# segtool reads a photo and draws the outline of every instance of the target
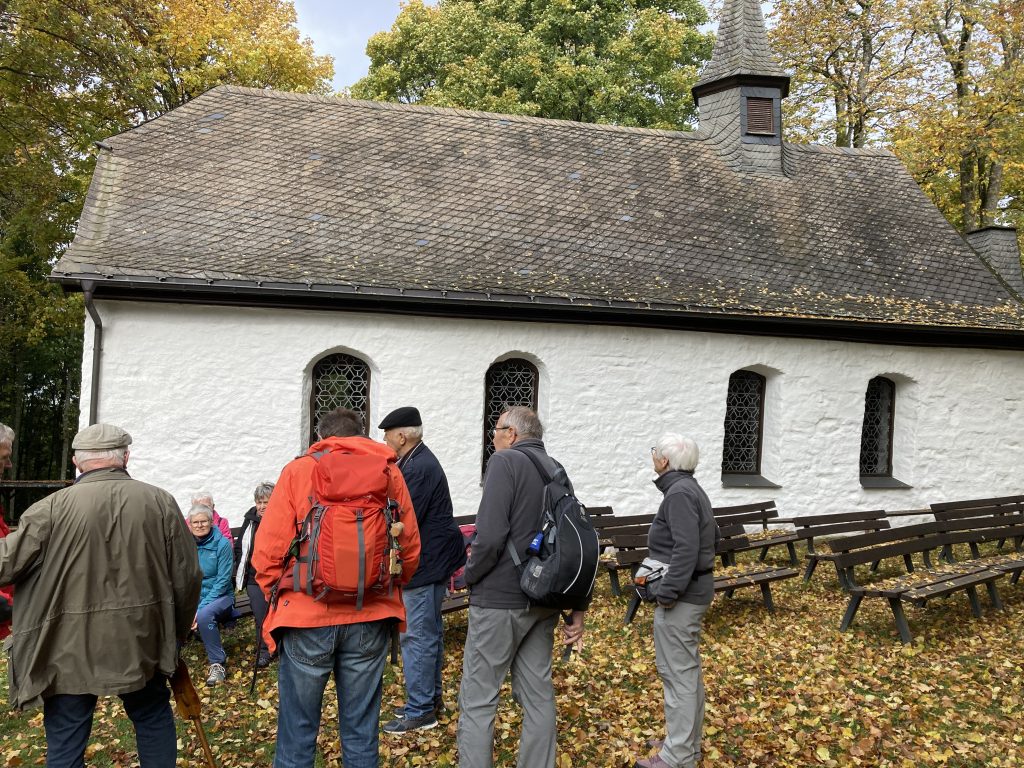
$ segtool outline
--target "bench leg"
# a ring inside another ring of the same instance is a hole
[[[914,567],[911,555],[905,553],[904,558],[905,565],[908,573],[914,573]],[[928,553],[925,553],[926,558]]]
[[[614,596],[621,596],[622,593],[617,571],[615,570],[609,570],[611,589]]]
[[[933,568],[930,553],[927,549],[922,554],[923,563],[927,569]],[[946,562],[953,562],[950,560]],[[943,556],[941,559],[945,559]]]
[[[787,547],[790,556],[791,566],[795,567],[798,563],[796,551],[795,546],[793,542],[788,542]]]
[[[766,608],[769,613],[775,613],[775,607],[773,601],[769,583],[762,583],[760,586],[764,603]]]
[[[952,550],[951,546],[947,544],[948,545],[944,545],[941,551],[940,559],[948,563],[953,563],[954,559],[952,554]],[[927,562],[928,554],[929,553],[925,552],[926,564]],[[931,567],[930,565],[927,567]]]
[[[879,560],[875,560],[871,565],[870,570],[872,573],[877,572],[880,566],[881,561]]]
[[[1013,575],[1011,579],[1011,585],[1015,585],[1019,582],[1021,575],[1021,571],[1016,571]]]
[[[968,586],[966,590],[969,600],[972,612],[976,619],[982,617],[980,602],[975,586]]]
[[[768,551],[769,547],[764,545],[761,549],[759,556],[759,562],[764,562],[766,558]]]
[[[858,610],[863,597],[861,594],[852,594],[847,609],[842,620],[840,630],[845,631],[849,628]]]
[[[996,610],[1002,611],[1004,607],[1001,601],[995,582],[993,581],[986,584],[991,603]]]
[[[895,597],[890,597],[888,599],[901,640],[905,644],[913,644],[913,637],[910,631],[902,606],[900,599]]]
[[[817,559],[812,557],[808,562],[807,566],[805,570],[804,577],[803,581],[806,583],[809,582],[816,568],[817,564]]]

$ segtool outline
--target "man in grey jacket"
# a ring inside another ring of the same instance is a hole
[[[173,497],[163,490],[132,479],[125,470],[131,436],[119,427],[99,423],[81,430],[73,440],[74,462],[81,473],[74,485],[46,497],[23,513],[18,529],[0,542],[0,584],[17,584],[14,631],[5,644],[9,654],[10,702],[15,708],[43,705],[48,768],[82,766],[98,695],[119,695],[135,728],[140,762],[143,768],[174,768],[178,749],[166,678],[176,669],[178,641],[186,638],[196,611],[202,578],[195,546]]]
[[[531,606],[519,586],[520,574],[506,548],[509,541],[523,558],[537,531],[543,500],[544,482],[526,450],[555,470],[555,463],[544,451],[542,423],[531,409],[514,406],[500,415],[492,436],[496,451],[489,460],[483,492],[476,520],[476,536],[464,574],[470,589],[469,625],[465,644],[458,731],[459,765],[463,768],[492,768],[495,713],[500,687],[511,668],[513,692],[524,714],[518,759],[518,768],[552,768],[556,755],[556,711],[551,675],[554,632],[558,619],[558,610]],[[582,643],[586,603],[582,603],[572,613],[571,623],[563,627],[563,644]]]
[[[649,556],[668,565],[667,573],[657,582],[654,633],[657,668],[663,683],[666,736],[658,754],[635,763],[635,768],[694,768],[700,763],[700,747],[704,714],[704,689],[699,646],[703,618],[714,597],[714,580],[712,572],[719,533],[710,501],[693,474],[699,458],[698,447],[694,441],[676,433],[668,433],[661,437],[652,451],[653,467],[658,476],[654,482],[664,496],[650,528],[648,540]]]

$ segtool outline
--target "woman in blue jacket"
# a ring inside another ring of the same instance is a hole
[[[200,600],[193,628],[198,630],[205,646],[210,667],[206,683],[211,686],[225,680],[226,654],[222,646],[218,622],[230,620],[233,614],[234,606],[232,583],[233,557],[231,544],[220,532],[212,527],[212,510],[204,504],[192,505],[189,515],[189,524],[197,544],[199,561],[203,574]]]

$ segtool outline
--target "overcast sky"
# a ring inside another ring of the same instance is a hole
[[[298,27],[303,35],[312,39],[316,53],[320,55],[328,54],[334,58],[335,73],[334,86],[336,90],[350,86],[367,73],[369,60],[365,55],[366,42],[374,33],[390,28],[400,10],[400,0],[294,0],[298,18]]]

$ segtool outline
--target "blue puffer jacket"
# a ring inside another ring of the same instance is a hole
[[[233,594],[232,583],[233,557],[231,545],[219,530],[213,529],[204,537],[197,539],[198,556],[203,575],[199,606],[201,608],[219,598]]]

